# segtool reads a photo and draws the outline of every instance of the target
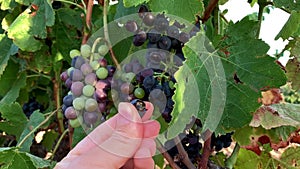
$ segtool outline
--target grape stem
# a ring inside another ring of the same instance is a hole
[[[101,37],[100,37],[96,39],[93,44],[91,51],[92,54],[90,58],[90,64],[93,60],[93,53],[95,52],[97,44],[102,40],[106,40]]]
[[[92,23],[91,24],[92,11],[93,7],[94,3],[93,5],[93,0],[88,0],[88,4],[87,7],[83,1],[81,2],[85,5],[84,6],[86,9],[87,10],[85,20],[86,26],[85,24],[83,35],[82,44],[86,44],[88,40],[89,36],[89,32],[91,31]]]
[[[187,168],[192,169],[196,169],[196,168],[190,160],[187,153],[184,148],[179,137],[177,135],[174,139],[174,140],[176,144],[177,150],[178,150],[181,161],[185,164]]]
[[[203,150],[202,157],[199,162],[198,165],[198,169],[207,169],[208,167],[209,157],[211,153],[211,139],[212,133],[211,131],[207,131],[207,133],[205,134],[207,137],[206,141],[205,139]]]
[[[16,147],[21,147],[30,136],[45,124],[50,120],[50,118],[56,114],[56,112],[60,110],[60,108],[59,108],[54,111],[37,126],[32,130],[18,143]]]
[[[83,10],[85,14],[86,12],[85,8],[76,3],[70,1],[64,0],[54,0],[57,1],[69,4],[74,5],[79,8]],[[84,3],[83,2],[83,4],[84,4]]]
[[[180,169],[180,168],[174,161],[167,151],[162,145],[160,141],[156,139],[155,142],[156,140],[156,146],[157,148],[164,157],[168,162],[172,169]]]
[[[201,20],[202,20],[203,23],[207,21],[209,18],[212,12],[218,3],[219,0],[210,0],[209,3],[204,12],[204,14]]]
[[[62,134],[57,142],[53,151],[52,154],[51,160],[53,160],[54,157],[57,150],[58,149],[61,142],[65,136],[69,131],[69,129],[66,129]]]
[[[232,169],[234,165],[236,162],[240,148],[239,144],[237,142],[232,153],[228,159],[227,158],[225,162],[226,168],[231,169]]]
[[[108,4],[108,0],[104,0],[103,7],[103,16],[104,32],[104,36],[106,40],[108,48],[109,48],[110,54],[111,57],[118,70],[121,70],[121,67],[117,60],[113,51],[109,36],[108,27],[107,20],[107,16],[108,10],[107,12]]]

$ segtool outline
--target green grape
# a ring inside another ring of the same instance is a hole
[[[92,53],[93,61],[96,61],[100,59],[101,58],[103,57],[98,53]]]
[[[73,58],[77,56],[80,56],[81,54],[79,50],[75,49],[71,50],[69,54],[71,58]]]
[[[92,68],[92,69],[96,71],[100,66],[99,62],[95,60],[91,62],[90,65]]]
[[[100,79],[105,79],[108,75],[108,70],[106,68],[102,67],[100,67],[96,72],[97,77]]]
[[[84,109],[85,105],[85,99],[81,97],[77,97],[79,98],[75,98],[73,101],[73,105],[74,109],[79,111]]]
[[[79,117],[75,119],[70,119],[69,122],[70,126],[74,128],[77,128],[81,126],[82,121]]]
[[[134,91],[134,96],[139,99],[141,99],[145,96],[145,92],[144,89],[143,89],[139,87],[140,88],[136,88]]]
[[[88,58],[90,56],[91,52],[91,47],[87,44],[85,44],[81,46],[80,51],[83,58]]]
[[[98,52],[99,54],[103,56],[109,51],[109,49],[107,45],[101,45],[100,47],[99,45]]]
[[[83,94],[88,97],[89,97],[93,96],[95,89],[92,85],[85,85],[83,88]]]
[[[86,100],[85,105],[85,110],[89,112],[92,112],[97,110],[98,106],[98,104],[96,100],[92,98],[90,98]]]

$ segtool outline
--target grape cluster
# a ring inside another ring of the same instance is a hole
[[[229,133],[224,134],[226,135],[220,135],[216,137],[214,133],[212,134],[211,139],[211,148],[214,148],[215,151],[219,151],[224,148],[228,148],[231,144],[232,140],[231,135],[232,137],[233,132]]]
[[[35,98],[30,98],[28,102],[24,104],[22,108],[24,113],[25,113],[25,114],[28,119],[35,110],[40,110],[41,112],[44,111],[44,106],[41,104],[37,102]]]
[[[108,65],[107,60],[103,56],[107,53],[109,49],[106,45],[100,45],[97,52],[92,51],[91,47],[86,44],[82,45],[80,51],[76,50],[70,51],[70,55],[72,59],[71,67],[65,71],[61,75],[61,80],[64,81],[65,85],[70,91],[63,99],[62,109],[66,118],[69,119],[69,124],[73,127],[78,127],[82,123],[88,127],[92,127],[100,123],[106,116],[112,112],[115,113],[117,109],[112,105],[112,100],[110,96],[110,88],[113,75],[116,69],[113,65]]]
[[[174,103],[172,99],[175,90],[174,86],[175,82],[174,74],[183,63],[185,59],[182,51],[182,47],[191,37],[195,35],[198,30],[194,28],[188,33],[181,30],[186,26],[176,21],[171,22],[168,17],[163,14],[153,15],[146,6],[142,5],[139,9],[138,14],[142,22],[138,26],[138,21],[130,20],[126,22],[125,27],[127,31],[134,33],[133,40],[133,45],[140,46],[146,44],[147,48],[147,51],[145,55],[145,63],[142,65],[138,59],[131,59],[128,63],[123,65],[122,73],[122,77],[116,80],[119,87],[115,87],[118,92],[118,101],[130,101],[134,99],[140,99],[144,101],[149,101],[154,104],[155,108],[158,108],[166,122],[170,122],[172,118],[171,113],[173,109]]]

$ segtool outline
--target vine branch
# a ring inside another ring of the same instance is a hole
[[[176,146],[180,156],[180,158],[184,164],[185,164],[187,168],[192,169],[196,169],[196,168],[190,160],[187,153],[184,148],[179,137],[177,135],[174,139],[174,140],[176,144]]]
[[[107,43],[108,49],[109,47],[110,55],[111,57],[118,70],[122,69],[121,68],[120,65],[117,60],[113,51],[109,36],[108,27],[107,20],[107,16],[108,0],[104,0],[103,7],[103,17],[104,29],[104,33],[105,39]]]
[[[172,169],[180,169],[180,168],[174,161],[167,151],[162,145],[159,140],[156,139],[156,146],[159,151],[164,157],[168,162]]]
[[[83,39],[82,40],[82,44],[86,44],[88,40],[89,36],[92,26],[91,19],[92,15],[93,5],[94,5],[93,0],[88,0],[88,4],[87,6],[85,5],[83,6],[86,6],[86,11],[87,10],[85,18],[85,25],[86,25],[84,29]],[[82,3],[84,4],[84,2]]]
[[[207,169],[208,164],[209,160],[209,157],[211,153],[211,137],[212,133],[211,131],[207,131],[207,136],[208,136],[205,142],[204,143],[203,151],[202,156],[202,157],[199,162],[198,167],[198,169]]]
[[[209,3],[204,12],[204,14],[202,18],[202,23],[206,22],[209,18],[212,12],[215,8],[218,3],[219,0],[210,0]]]
[[[53,151],[52,154],[51,160],[53,160],[54,157],[56,152],[59,147],[60,144],[64,137],[69,131],[69,129],[66,129],[62,134],[57,142]]]
[[[17,145],[17,147],[21,147],[30,136],[35,132],[42,126],[47,123],[52,116],[56,114],[56,112],[61,108],[59,108],[54,111],[44,120],[37,126],[26,135]]]

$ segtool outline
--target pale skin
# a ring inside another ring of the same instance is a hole
[[[143,117],[141,118],[133,105],[129,103],[120,103],[118,109],[119,113],[102,124],[95,129],[86,137],[74,147],[64,159],[55,166],[55,169],[120,169],[118,168],[127,169],[154,169],[154,162],[152,158],[156,151],[155,139],[159,132],[160,126],[158,122],[154,120],[149,120],[153,112],[153,106],[150,102],[145,102],[147,111]]]

